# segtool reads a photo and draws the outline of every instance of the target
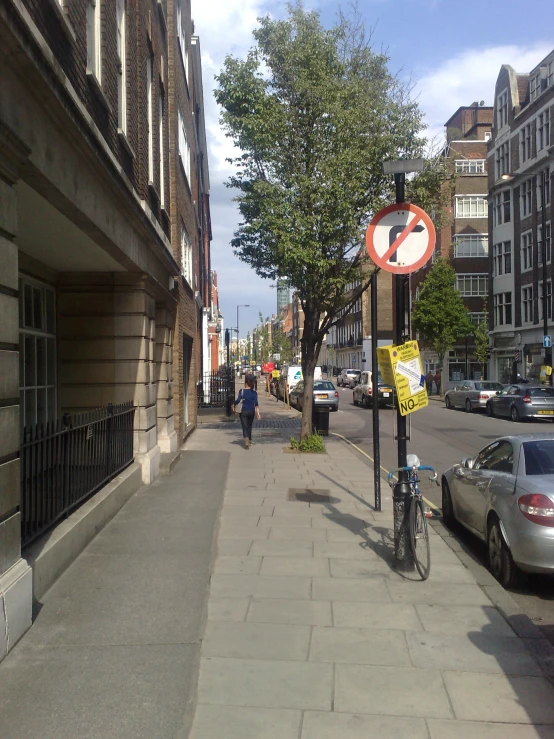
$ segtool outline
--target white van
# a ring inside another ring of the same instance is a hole
[[[281,371],[281,374],[279,382],[279,393],[281,398],[285,399],[286,395],[303,379],[302,367],[299,365],[284,365]],[[322,379],[322,371],[321,366],[316,366],[314,372],[314,381]]]

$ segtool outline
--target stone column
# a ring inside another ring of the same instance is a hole
[[[32,611],[32,572],[26,561],[21,558],[20,483],[19,475],[20,439],[19,405],[19,316],[18,293],[18,249],[14,242],[17,232],[17,196],[13,186],[19,178],[20,169],[30,152],[23,142],[0,121],[0,355],[0,661],[31,625]]]
[[[154,374],[157,385],[157,420],[158,444],[162,453],[177,451],[177,435],[174,426],[173,377],[173,327],[176,319],[164,304],[156,306],[156,331],[154,351]]]

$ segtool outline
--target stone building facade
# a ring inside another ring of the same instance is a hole
[[[201,372],[201,326],[209,273],[209,190],[198,41],[194,36],[188,0],[5,0],[0,7],[0,306],[3,318],[0,330],[0,590],[10,627],[0,625],[0,659],[30,624],[32,573],[21,555],[19,466],[22,430],[86,410],[128,401],[135,405],[134,451],[144,484],[158,475],[161,454],[174,451],[196,420],[195,384]]]
[[[551,128],[554,116],[554,50],[529,73],[517,74],[510,65],[503,65],[496,81],[494,103],[494,119],[488,155],[489,205],[489,230],[492,247],[489,258],[492,350],[490,365],[492,379],[507,383],[513,381],[517,374],[537,382],[546,354],[543,345],[543,335],[552,335],[552,253],[551,226],[554,210],[551,194],[554,169],[554,139]]]

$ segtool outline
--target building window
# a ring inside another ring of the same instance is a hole
[[[495,159],[495,175],[497,181],[503,175],[510,171],[510,155],[509,142],[505,142],[496,148]]]
[[[186,40],[186,37],[183,25],[182,10],[182,0],[177,0],[177,33],[180,51],[181,53],[181,58],[185,73],[185,77],[188,85],[188,76],[189,72],[188,68],[189,64],[188,53],[188,48]]]
[[[454,247],[454,258],[486,257],[488,254],[488,236],[485,234],[459,234],[455,236]]]
[[[494,208],[493,212],[494,222],[494,226],[498,226],[511,221],[511,201],[510,190],[506,190],[495,195],[494,200]]]
[[[192,246],[184,223],[181,219],[181,268],[182,274],[185,278],[190,286],[192,286]]]
[[[547,109],[539,114],[537,120],[537,132],[536,136],[537,148],[537,152],[549,146],[550,140],[550,109]]]
[[[55,326],[55,295],[54,290],[38,282],[22,279],[20,285],[20,414],[22,427],[55,420],[56,416],[56,349]]]
[[[117,16],[117,33],[118,75],[117,79],[118,85],[118,127],[123,133],[127,134],[127,98],[126,75],[126,0],[117,0],[116,10]]]
[[[492,137],[492,133],[489,131],[488,131],[484,133],[484,141],[488,142],[489,141],[490,141]]]
[[[529,216],[531,212],[532,206],[532,181],[533,180],[529,179],[521,185],[520,190],[520,206],[521,218]]]
[[[149,183],[154,183],[154,140],[153,117],[153,58],[152,54],[149,54],[147,60],[147,114],[148,136],[148,179]]]
[[[548,319],[552,319],[552,282],[547,280],[546,287],[546,314]],[[539,320],[544,320],[544,307],[545,309],[543,298],[543,286],[542,281],[539,286],[539,299],[538,303],[539,313]]]
[[[512,324],[512,293],[510,292],[494,294],[494,320],[495,326],[508,325]]]
[[[547,86],[550,86],[554,84],[554,60],[549,63],[548,67]]]
[[[529,323],[533,322],[533,286],[529,286],[522,288],[522,323]]]
[[[537,265],[543,265],[543,247],[545,251],[547,264],[551,263],[551,222],[546,222],[546,241],[543,246],[543,228],[541,224],[537,226]]]
[[[486,198],[483,196],[464,195],[460,196],[456,196],[456,218],[482,218],[487,217],[488,205]]]
[[[493,260],[494,268],[493,266],[494,276],[500,276],[504,274],[510,274],[512,270],[511,259],[511,244],[510,240],[505,242],[501,242],[493,246]]]
[[[455,172],[462,174],[481,174],[485,173],[485,159],[465,159],[463,160],[455,160]]]
[[[165,117],[164,113],[165,103],[163,88],[160,88],[159,101],[159,109],[158,113],[159,123],[159,166],[160,188],[160,204],[162,208],[165,208],[165,168],[164,164],[165,150],[165,146],[164,123]]]
[[[456,277],[456,288],[463,297],[478,296],[486,296],[488,293],[488,274],[479,274],[458,274]]]
[[[521,235],[521,271],[523,272],[531,269],[533,265],[533,247],[532,232],[530,231]]]
[[[191,186],[190,178],[191,174],[190,170],[191,166],[191,156],[190,149],[187,138],[186,130],[183,117],[181,111],[178,112],[178,118],[179,153],[180,158],[189,186]]]
[[[520,130],[520,155],[521,163],[523,163],[532,157],[532,125],[533,124],[529,123]]]
[[[101,80],[101,0],[88,0],[87,5],[87,71],[93,74],[100,83]]]
[[[469,312],[469,316],[471,323],[477,327],[482,324],[486,323],[486,312]]]
[[[541,91],[541,86],[540,73],[530,79],[530,101],[536,100]]]
[[[503,128],[508,122],[508,91],[504,90],[497,98],[497,123],[499,129]]]
[[[550,171],[548,167],[546,171],[538,173],[536,180],[537,189],[536,193],[537,201],[537,209],[542,209],[542,189],[544,185],[544,191],[545,201],[547,205],[550,203],[551,191],[551,186]]]

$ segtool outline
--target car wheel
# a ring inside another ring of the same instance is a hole
[[[512,406],[510,410],[510,417],[513,422],[517,422],[520,421],[520,415],[516,407]]]
[[[369,396],[365,395],[363,399],[363,406],[365,409],[369,409],[371,404],[370,405],[370,401]]]
[[[354,406],[358,406],[358,401],[355,395],[353,395],[353,404]]]
[[[448,395],[445,400],[445,404],[446,408],[450,410],[450,409],[454,408],[453,407],[450,399]]]
[[[488,535],[488,550],[489,566],[493,575],[504,588],[513,588],[520,584],[524,578],[524,575],[514,562],[511,554],[502,534],[499,519],[493,518],[489,526]]]
[[[468,413],[471,413],[472,411],[471,401],[468,399],[466,399],[465,407],[465,411]]]
[[[447,481],[443,477],[442,484],[442,515],[443,523],[450,529],[455,522],[455,519],[450,489]]]
[[[491,402],[487,402],[486,406],[487,414],[489,417],[494,418],[494,410]]]

